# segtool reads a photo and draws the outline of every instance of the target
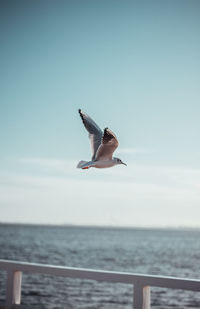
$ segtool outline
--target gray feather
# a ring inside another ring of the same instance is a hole
[[[92,160],[94,160],[98,149],[101,144],[101,142],[103,134],[102,130],[99,127],[87,114],[81,111],[81,109],[79,109],[79,113],[85,127],[89,134],[89,138],[91,143],[92,153]]]

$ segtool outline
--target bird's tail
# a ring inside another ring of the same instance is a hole
[[[83,161],[83,160],[79,162],[77,166],[77,168],[83,168],[86,163],[89,163],[87,161]]]

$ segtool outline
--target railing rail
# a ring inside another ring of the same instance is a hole
[[[13,304],[21,304],[21,290],[22,274],[23,272],[44,274],[48,275],[84,279],[117,283],[132,284],[134,288],[133,307],[135,309],[150,309],[150,286],[195,291],[200,291],[200,280],[194,279],[187,279],[163,276],[155,276],[121,272],[106,271],[96,270],[77,268],[57,266],[13,261],[5,260],[0,260],[0,269],[7,272],[6,300],[5,309],[11,309]]]

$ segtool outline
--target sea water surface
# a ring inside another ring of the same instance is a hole
[[[0,224],[0,259],[4,259],[76,267],[117,271],[131,272],[143,274],[175,276],[186,278],[200,278],[200,230],[176,230],[142,229],[109,228],[62,226],[44,226]],[[129,285],[98,282],[87,280],[72,279],[34,274],[23,274],[22,291],[22,304],[27,305],[27,308],[70,309],[86,308],[91,309],[129,309],[133,307],[133,287]],[[152,288],[151,299],[152,308],[160,309],[177,308],[200,308],[200,292],[192,292],[159,288]],[[5,301],[6,273],[0,270],[0,302]]]

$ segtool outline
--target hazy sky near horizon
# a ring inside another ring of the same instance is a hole
[[[61,223],[136,226],[200,226],[200,145],[199,141],[200,123],[199,119],[200,111],[200,2],[195,0],[159,1],[87,1],[22,1],[1,1],[0,16],[0,35],[1,39],[0,60],[1,73],[0,78],[0,218],[0,222]],[[107,126],[116,133],[120,143],[116,155],[129,165],[103,170],[92,169],[85,171],[75,169],[78,161],[90,159],[90,148],[88,139],[77,111],[80,107],[87,113],[103,128]]]

